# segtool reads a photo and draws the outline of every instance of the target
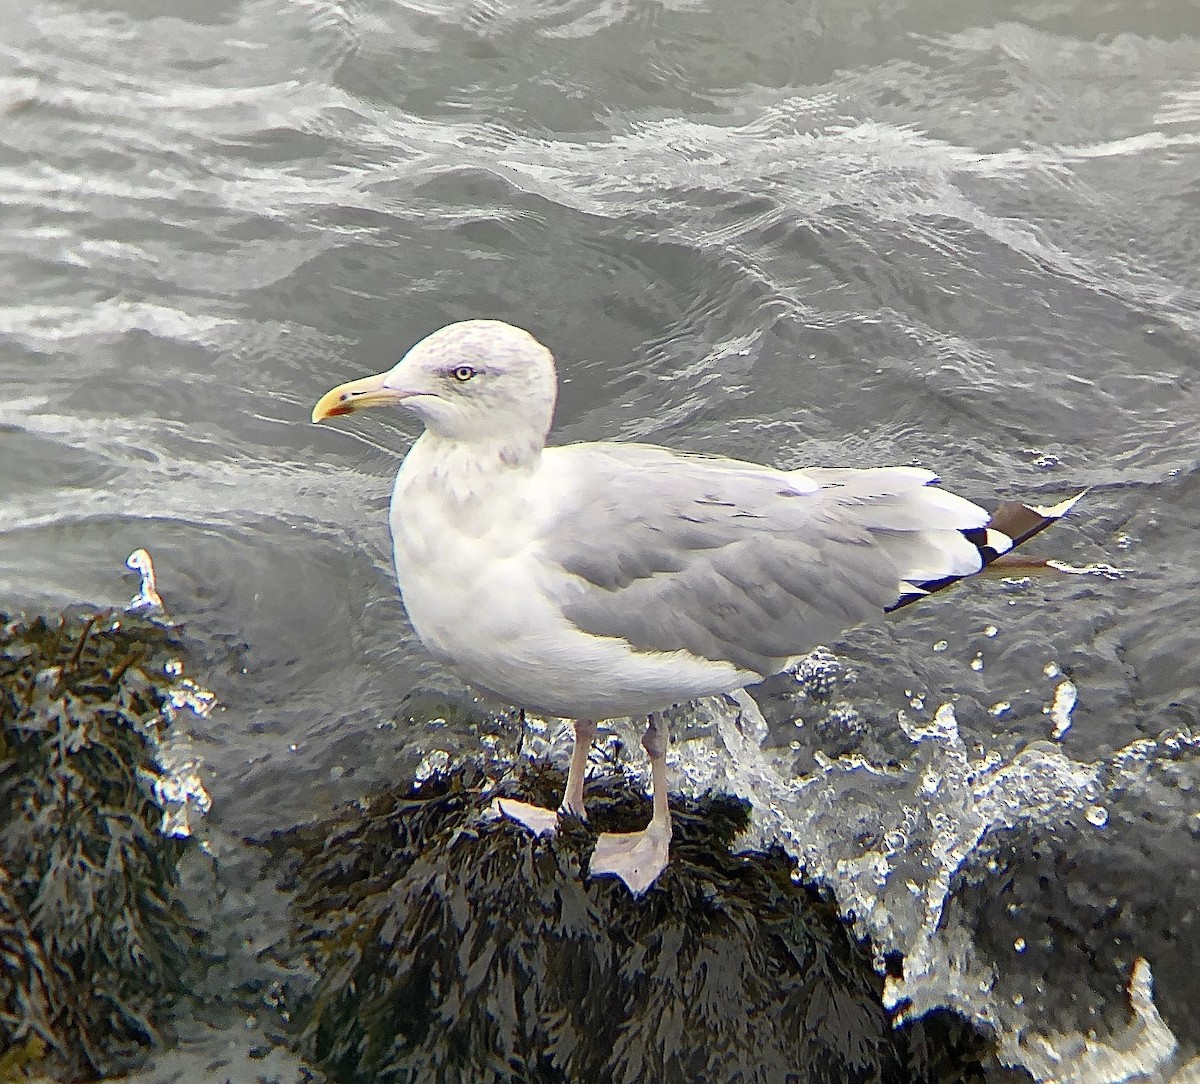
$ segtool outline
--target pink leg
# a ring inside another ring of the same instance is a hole
[[[649,825],[642,832],[601,834],[593,852],[589,872],[591,876],[611,874],[620,878],[635,895],[641,895],[649,888],[668,864],[671,826],[667,797],[665,758],[669,740],[666,721],[661,714],[650,715],[647,731],[641,741],[650,759],[652,786],[652,816]]]
[[[519,823],[534,835],[551,834],[556,830],[559,813],[566,813],[586,818],[584,798],[584,784],[589,751],[596,729],[596,722],[588,720],[577,720],[574,725],[575,741],[563,800],[557,811],[508,798],[496,799],[491,808],[505,818]]]
[[[574,725],[575,741],[564,796],[558,812],[573,814],[586,820],[586,813],[584,795],[584,786],[588,757],[597,727],[595,722],[590,720],[577,720]]]

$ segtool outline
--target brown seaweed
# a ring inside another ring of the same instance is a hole
[[[164,666],[177,647],[170,628],[135,615],[102,611],[64,615],[56,620],[0,615],[0,961],[0,1073],[6,1079],[31,1061],[40,1061],[39,1070],[70,1081],[92,1079],[121,1068],[156,1038],[172,996],[179,992],[198,937],[176,896],[178,863],[193,842],[161,833],[164,810],[153,794],[157,741],[174,678]]]
[[[589,783],[590,823],[570,821],[555,838],[533,838],[513,823],[489,821],[483,813],[492,794],[480,769],[468,765],[419,785],[396,788],[321,825],[275,839],[274,847],[292,855],[296,935],[319,979],[301,1012],[309,1054],[337,1081],[391,1084],[406,1082],[669,1084],[713,1081],[770,1084],[979,1080],[988,1044],[955,1016],[937,1014],[897,1031],[880,1003],[881,981],[826,896],[793,880],[794,862],[781,851],[736,855],[729,846],[748,821],[746,805],[727,796],[672,802],[675,831],[670,866],[644,898],[635,900],[619,882],[582,876],[597,830],[626,830],[645,822],[647,802],[620,773]],[[522,796],[548,802],[562,790],[559,773],[529,766],[510,784]]]

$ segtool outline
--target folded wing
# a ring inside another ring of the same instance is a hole
[[[988,515],[981,507],[936,487],[933,473],[908,467],[786,472],[725,459],[684,455],[644,445],[594,444],[547,450],[555,471],[570,481],[569,495],[559,503],[539,543],[560,574],[553,589],[568,620],[590,634],[622,639],[640,651],[683,651],[765,676],[779,671],[790,659],[923,591],[922,585],[973,574],[984,565],[980,542],[1006,549],[1007,538],[987,531]]]

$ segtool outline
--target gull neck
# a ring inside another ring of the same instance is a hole
[[[415,458],[423,469],[440,474],[450,474],[463,479],[487,475],[503,474],[514,471],[530,471],[539,464],[544,445],[544,437],[526,433],[515,433],[484,437],[468,440],[446,437],[427,429],[413,445],[408,458]]]

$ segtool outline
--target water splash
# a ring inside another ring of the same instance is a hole
[[[158,771],[143,769],[139,776],[163,811],[159,830],[165,835],[184,839],[192,834],[194,820],[205,816],[211,810],[212,800],[203,780],[203,759],[196,751],[190,734],[179,723],[179,713],[186,711],[198,718],[207,718],[217,705],[216,694],[184,675],[184,665],[181,659],[168,659],[163,666],[164,677],[175,680],[166,691],[166,699],[160,709],[161,719],[150,721],[145,733],[156,746],[155,759]],[[141,575],[140,591],[125,608],[129,612],[142,612],[154,618],[166,618],[166,608],[157,586],[157,576],[152,558],[147,550],[140,548],[128,555],[126,566]]]
[[[185,839],[193,834],[193,820],[204,816],[211,810],[212,800],[202,778],[203,760],[194,752],[190,737],[186,735],[173,735],[168,730],[168,735],[159,742],[156,757],[158,772],[143,771],[141,775],[144,784],[148,785],[157,803],[163,810],[160,830],[163,835]]]
[[[794,665],[791,672],[798,686],[800,695],[819,700],[827,699],[832,692],[842,671],[841,665],[836,656],[828,647],[819,644]]]
[[[417,782],[424,782],[438,775],[443,775],[447,773],[451,765],[451,755],[447,750],[435,749],[427,753],[418,764],[414,773],[414,777]]]
[[[1105,579],[1113,580],[1124,579],[1132,570],[1119,568],[1103,562],[1095,562],[1081,566],[1077,566],[1055,559],[1051,559],[1046,562],[1047,566],[1065,574],[1092,576]]]
[[[1161,1017],[1153,1000],[1153,979],[1149,962],[1139,957],[1132,968],[1128,989],[1132,1019],[1123,1033],[1104,1043],[1094,1037],[1074,1034],[1008,1034],[1001,1038],[999,1058],[1004,1065],[1024,1068],[1041,1084],[1116,1084],[1136,1080],[1159,1080],[1167,1084],[1194,1084],[1200,1077],[1200,1058],[1194,1058],[1171,1074],[1171,1065],[1178,1050],[1178,1041]]]
[[[163,601],[157,590],[156,572],[150,554],[144,549],[139,548],[131,553],[126,560],[126,566],[139,574],[141,579],[139,593],[132,598],[125,608],[129,611],[149,610],[153,612],[164,612]]]
[[[1077,688],[1073,682],[1065,678],[1056,687],[1052,702],[1042,710],[1049,716],[1053,725],[1052,736],[1054,740],[1061,740],[1072,725],[1071,715],[1077,702]]]

